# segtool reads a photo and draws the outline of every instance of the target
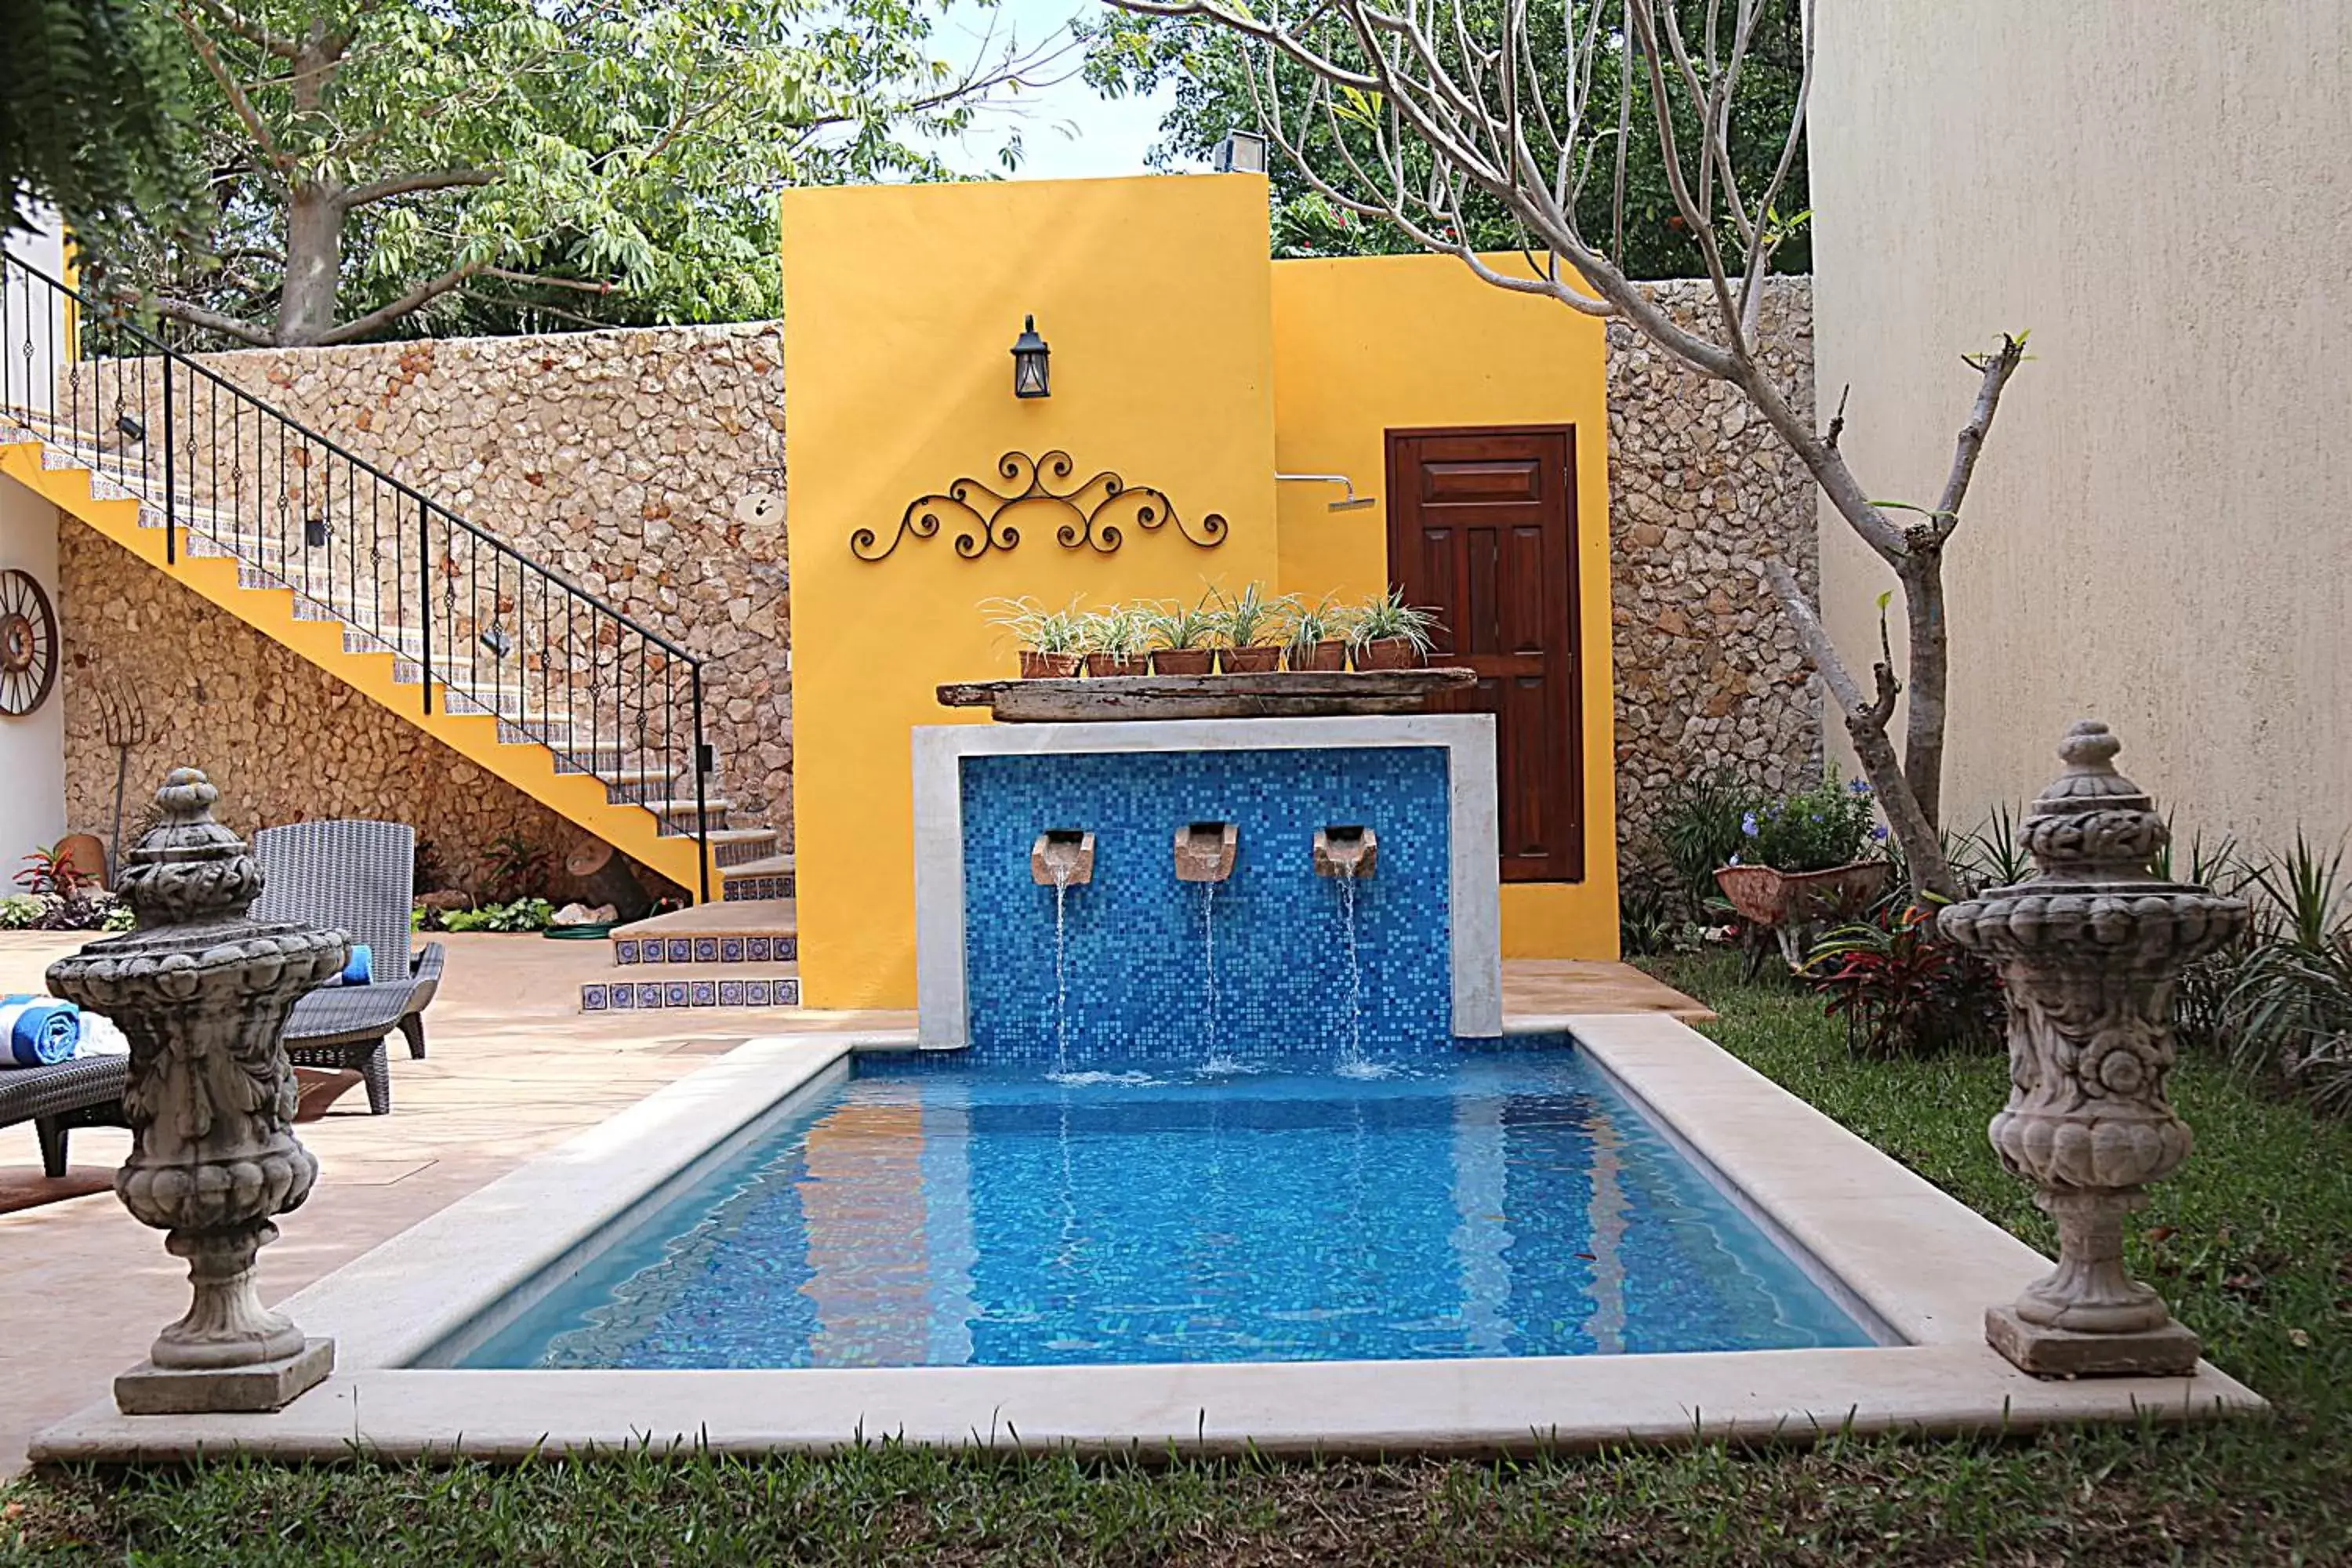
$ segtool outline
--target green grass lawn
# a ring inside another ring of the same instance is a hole
[[[365,1466],[283,1469],[238,1462],[184,1472],[47,1476],[0,1492],[0,1563],[570,1564],[647,1562],[1395,1563],[2352,1563],[2352,1128],[2314,1118],[2192,1062],[2174,1080],[2199,1150],[2146,1215],[2132,1262],[2206,1338],[2210,1358],[2275,1402],[2277,1418],[2192,1428],[2073,1431],[2013,1441],[1832,1440],[1812,1449],[1634,1451],[1484,1463],[1096,1463],[957,1458],[886,1447],[828,1459],[548,1462],[520,1468]],[[2005,1093],[2005,1063],[1991,1056],[1889,1064],[1853,1061],[1812,1000],[1792,991],[1738,986],[1721,963],[1682,964],[1669,975],[1723,1010],[1711,1032],[1729,1048],[1946,1189],[2046,1249],[2048,1224],[1991,1156],[1983,1125]]]

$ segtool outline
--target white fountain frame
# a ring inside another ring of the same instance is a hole
[[[1458,1037],[1492,1039],[1504,1034],[1501,980],[1498,803],[1495,719],[1483,713],[1396,716],[923,726],[912,730],[919,1041],[923,1049],[960,1049],[969,1043],[961,773],[966,757],[1395,748],[1440,749],[1446,753],[1449,777],[1452,1027]]]

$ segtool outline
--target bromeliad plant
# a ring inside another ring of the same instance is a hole
[[[66,841],[60,840],[57,844],[37,847],[23,857],[24,866],[14,877],[14,882],[32,897],[51,897],[70,901],[95,885],[96,879],[83,872],[66,851]]]
[[[1986,960],[1942,938],[1936,926],[1937,904],[1921,902],[1897,910],[1884,907],[1874,918],[1836,929],[1812,948],[1799,973],[1824,997],[1825,1012],[1845,1021],[1849,1048],[1857,1056],[1878,1059],[1930,1055],[1953,1048],[1985,1048],[1998,1039],[2003,1015],[1999,974]]]

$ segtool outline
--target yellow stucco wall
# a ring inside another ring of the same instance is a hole
[[[1052,604],[1185,596],[1259,579],[1286,592],[1364,595],[1385,586],[1384,511],[1328,512],[1328,487],[1275,486],[1276,469],[1349,472],[1363,492],[1382,492],[1385,430],[1411,426],[1572,423],[1578,434],[1587,877],[1581,883],[1505,889],[1504,946],[1511,956],[1615,957],[1617,935],[1602,329],[1559,304],[1503,294],[1440,257],[1270,264],[1264,180],[1229,176],[793,191],[783,197],[786,378],[792,426],[790,539],[793,592],[795,823],[802,971],[806,1002],[824,1007],[910,1007],[914,994],[910,729],[979,718],[936,706],[937,682],[1012,673],[1014,651],[977,606],[990,597],[1028,595]],[[906,540],[878,563],[856,559],[847,541],[861,527],[888,540],[910,500],[968,476],[988,481],[1000,453],[1067,450],[1082,477],[1102,468],[1165,491],[1186,518],[1221,512],[1232,532],[1213,552],[1133,529],[1116,555],[1063,550],[1034,514],[1016,550],[962,560],[948,536]],[[1053,396],[1024,402],[1012,397],[1009,346],[1030,311],[1053,349]]]
[[[1275,580],[1273,390],[1266,187],[1258,176],[793,190],[782,198],[787,395],[792,421],[790,547],[793,595],[795,821],[802,971],[806,1002],[824,1007],[911,1006],[914,994],[909,730],[958,718],[934,702],[936,682],[1013,673],[1013,649],[975,607],[987,597],[1028,595],[1047,603],[1200,595],[1205,585]],[[1083,477],[1103,468],[1164,491],[1187,519],[1215,510],[1230,521],[1227,542],[1213,551],[1132,529],[1116,555],[1062,550],[1046,528],[1030,527],[1015,552],[961,560],[946,537],[908,541],[879,563],[855,559],[847,540],[861,526],[888,539],[909,501],[966,475],[986,479],[1002,452],[1068,451]],[[1053,396],[1023,402],[1012,396],[1010,347],[1029,311],[1052,347]]]
[[[1507,957],[1618,957],[1612,675],[1611,671],[1605,330],[1601,322],[1550,300],[1509,293],[1480,280],[1454,258],[1418,256],[1275,262],[1273,269],[1276,454],[1281,471],[1347,473],[1360,492],[1385,497],[1385,432],[1391,428],[1569,424],[1576,427],[1586,877],[1580,884],[1514,884],[1503,889],[1503,940]],[[1340,492],[1328,486],[1283,485],[1276,499],[1282,589],[1312,596],[1329,590],[1358,597],[1386,586],[1386,506],[1335,514],[1327,507]]]

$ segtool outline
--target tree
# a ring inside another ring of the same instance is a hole
[[[1150,161],[1160,169],[1206,158],[1228,129],[1257,123],[1253,63],[1234,33],[1195,17],[1138,16],[1114,10],[1105,22],[1087,28],[1088,79],[1112,97],[1152,90],[1164,80],[1173,81],[1173,102]],[[1622,190],[1612,181],[1588,187],[1580,196],[1580,217],[1587,232],[1610,234],[1612,252],[1630,278],[1685,278],[1703,271],[1704,258],[1675,205],[1655,138],[1635,135],[1627,143]],[[1751,58],[1733,98],[1731,133],[1735,154],[1743,168],[1776,153],[1791,115],[1801,74],[1802,40],[1797,0],[1768,0],[1760,11]],[[1297,165],[1282,159],[1270,167],[1276,253],[1289,256],[1384,254],[1419,247],[1395,225],[1367,218],[1326,199]],[[1307,127],[1298,147],[1325,180],[1345,184],[1349,156],[1360,161],[1374,151],[1370,131],[1344,121],[1334,127]],[[1473,247],[1489,251],[1517,248],[1522,233],[1502,203],[1473,191],[1465,210]],[[1622,54],[1607,51],[1591,61],[1596,100],[1614,100]],[[1307,91],[1311,72],[1292,59],[1269,59],[1287,102]],[[1297,25],[1327,51],[1343,43],[1344,20],[1328,13]],[[1779,261],[1789,271],[1810,268],[1810,237],[1801,226],[1787,239]],[[1629,121],[1646,128],[1650,116],[1647,83],[1637,71],[1629,84]],[[1499,25],[1503,0],[1479,0],[1471,8],[1481,30]],[[1783,201],[1796,210],[1806,205],[1801,151]],[[1402,150],[1417,177],[1425,179],[1433,155],[1418,144]],[[1569,0],[1569,17],[1588,18],[1596,4],[1613,6],[1622,0]],[[1683,136],[1696,135],[1696,120],[1680,105]],[[1686,12],[1696,12],[1706,0],[1681,0]]]
[[[212,202],[203,244],[150,240],[94,258],[114,284],[164,317],[246,344],[331,344],[511,309],[583,321],[746,319],[776,309],[772,193],[782,184],[938,174],[909,135],[961,130],[980,100],[1050,67],[1055,54],[983,41],[974,61],[956,67],[931,54],[929,0],[163,0],[184,42]]]
[[[1978,386],[1939,493],[1926,506],[1874,500],[1838,449],[1842,415],[1815,431],[1755,353],[1766,278],[1807,216],[1787,207],[1802,142],[1813,60],[1812,0],[1801,0],[1799,82],[1777,144],[1761,162],[1743,161],[1739,87],[1757,55],[1769,0],[1633,0],[1541,14],[1523,0],[1275,0],[1263,16],[1217,0],[1113,0],[1139,16],[1198,19],[1228,30],[1248,47],[1256,119],[1311,189],[1336,208],[1393,225],[1421,248],[1456,256],[1488,283],[1625,322],[1691,370],[1733,385],[1809,473],[1837,514],[1894,573],[1904,602],[1908,656],[1900,679],[1884,626],[1867,690],[1827,635],[1818,608],[1784,560],[1760,563],[1759,576],[1784,610],[1840,713],[1920,894],[1956,892],[1939,833],[1949,648],[1941,565],[2002,392],[2025,354],[2021,333],[1969,359]],[[1622,244],[1597,237],[1589,216],[1596,174],[1624,189],[1639,100],[1668,190],[1711,284],[1712,317],[1696,329],[1677,322],[1628,276]],[[1530,265],[1521,273],[1480,255],[1475,216],[1486,203],[1500,210]],[[1891,732],[1899,700],[1908,695],[1900,751]]]
[[[177,165],[172,58],[158,16],[140,0],[0,0],[0,37],[9,40],[8,87],[0,96],[0,236],[23,227],[34,205],[68,212],[82,228],[101,229],[142,206],[161,210],[185,192],[173,179]]]

